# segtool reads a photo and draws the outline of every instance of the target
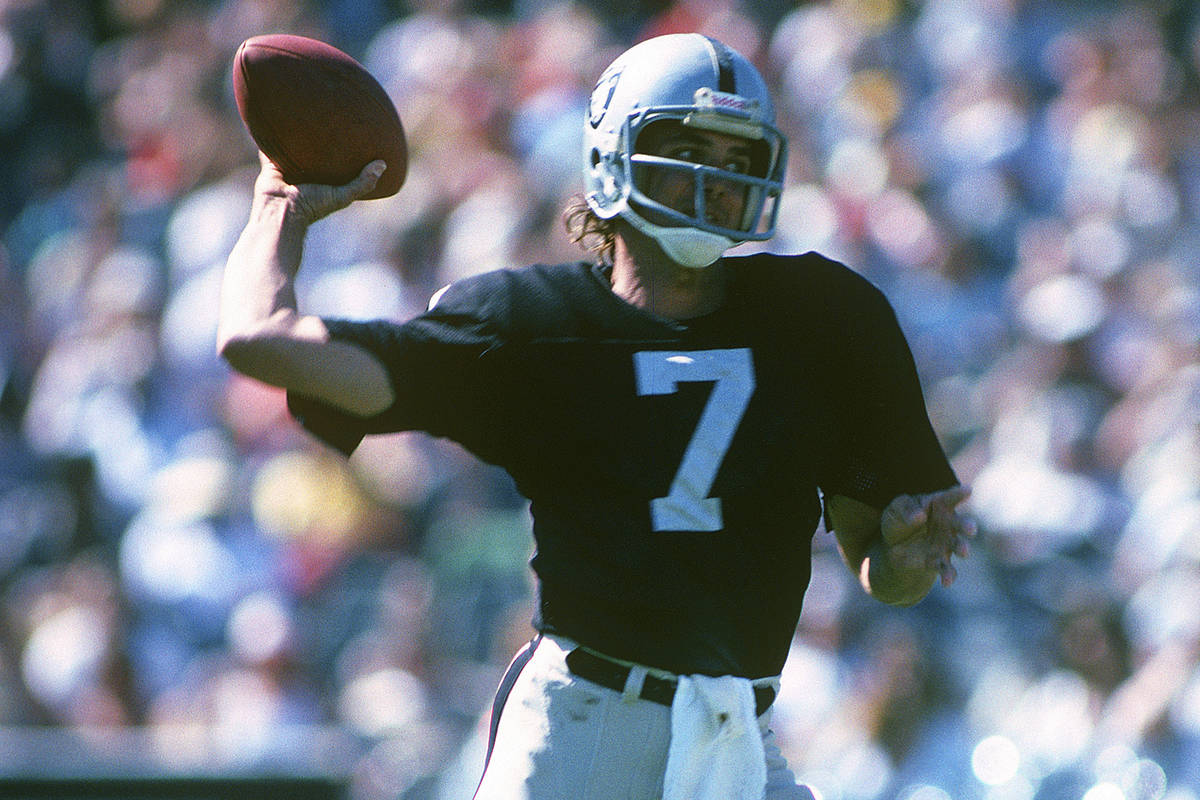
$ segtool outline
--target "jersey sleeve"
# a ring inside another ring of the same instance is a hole
[[[449,287],[430,310],[403,324],[379,320],[363,322],[334,319],[324,320],[331,337],[360,347],[375,356],[386,369],[395,398],[391,407],[374,416],[364,417],[289,391],[288,410],[308,432],[349,456],[365,435],[403,431],[422,431],[457,441],[472,449],[487,450],[487,438],[498,436],[502,428],[490,419],[500,408],[490,374],[491,354],[501,348],[505,340],[502,298],[479,281],[470,281]]]
[[[930,422],[914,359],[891,305],[878,289],[863,280],[854,302],[846,306],[830,363],[836,365],[831,386],[832,441],[831,458],[820,485],[824,493],[848,496],[882,510],[897,495],[925,493],[953,486],[958,482]]]

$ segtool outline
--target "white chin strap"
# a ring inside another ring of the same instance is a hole
[[[621,216],[628,221],[633,227],[656,241],[669,258],[682,266],[699,269],[711,265],[727,250],[738,243],[722,235],[693,228],[681,227],[667,227],[655,225],[647,221],[628,208]]]

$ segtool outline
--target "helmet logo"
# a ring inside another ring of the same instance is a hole
[[[619,79],[621,75],[621,69],[606,71],[599,79],[591,95],[589,103],[589,123],[594,128],[598,128],[611,102]]]
[[[757,100],[746,98],[736,94],[717,91],[704,87],[697,90],[695,94],[695,102],[697,107],[701,109],[740,113],[751,117],[756,116],[759,109],[759,104]]]

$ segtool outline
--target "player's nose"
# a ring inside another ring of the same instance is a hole
[[[738,188],[725,181],[718,179],[710,179],[705,182],[704,191],[705,210],[708,221],[725,225],[737,210]]]

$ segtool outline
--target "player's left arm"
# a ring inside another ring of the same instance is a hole
[[[826,497],[827,512],[843,558],[869,594],[890,605],[911,606],[925,597],[939,578],[944,586],[951,586],[957,574],[952,558],[968,556],[968,540],[975,535],[975,524],[960,507],[970,494],[966,487],[956,486],[927,494],[897,496],[881,511],[863,502],[841,495]]]

